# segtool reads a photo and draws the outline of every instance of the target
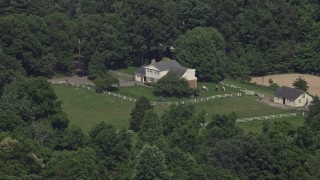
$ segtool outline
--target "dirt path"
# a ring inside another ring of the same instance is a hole
[[[320,77],[304,74],[281,74],[277,75],[272,75],[260,77],[253,77],[251,81],[261,85],[269,86],[268,80],[271,79],[276,83],[280,85],[281,86],[287,86],[292,87],[292,83],[300,76],[305,79],[308,83],[309,87],[309,93],[312,95],[316,95],[320,96]]]
[[[80,84],[85,85],[94,85],[94,83],[90,80],[89,80],[87,76],[81,77],[79,77],[75,75],[75,76],[68,77],[56,78],[50,79],[49,82],[59,83],[61,81],[66,81],[70,83]],[[141,83],[133,81],[130,81],[126,79],[120,79],[119,77],[119,86],[122,87],[133,86],[137,84],[141,84]],[[116,83],[114,86],[118,86]]]
[[[49,80],[49,82],[53,82],[57,83],[61,81],[67,81],[71,83],[81,84],[86,85],[94,85],[94,83],[90,80],[89,80],[87,76],[80,77],[75,75],[70,77],[54,78]]]

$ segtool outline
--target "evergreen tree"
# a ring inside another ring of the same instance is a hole
[[[147,143],[152,144],[160,138],[163,134],[163,129],[161,121],[160,122],[158,115],[153,111],[155,110],[149,110],[145,113],[144,118],[144,119],[140,127],[140,131],[139,135],[141,140]]]
[[[146,111],[153,108],[151,105],[149,100],[143,96],[141,96],[136,102],[135,106],[132,111],[130,115],[131,116],[130,121],[130,125],[129,129],[133,130],[133,131],[137,132],[140,130],[140,126],[142,122]]]
[[[136,162],[135,168],[132,177],[133,180],[142,180],[140,179],[149,180],[159,179],[163,180],[170,179],[170,174],[167,169],[165,157],[161,150],[156,146],[145,145],[137,157]]]

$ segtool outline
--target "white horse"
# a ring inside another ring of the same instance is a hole
[[[209,89],[205,86],[202,86],[202,89],[207,92],[208,90]]]

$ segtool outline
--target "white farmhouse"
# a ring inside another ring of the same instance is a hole
[[[174,60],[168,60],[157,62],[153,60],[151,64],[146,66],[143,66],[136,71],[135,74],[135,81],[144,82],[157,82],[160,78],[164,76],[169,72],[176,74],[179,78],[184,78],[189,82],[189,86],[193,88],[197,88],[197,78],[195,75],[195,69],[191,69],[183,67],[179,63]]]
[[[308,105],[309,105],[312,100],[312,96],[302,90],[289,87],[285,86],[282,86],[275,92],[274,97],[274,102],[277,103],[282,104],[293,107],[302,107]]]

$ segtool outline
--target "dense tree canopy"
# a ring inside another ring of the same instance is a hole
[[[68,116],[63,112],[53,88],[44,77],[52,77],[58,73],[69,75],[74,73],[76,63],[83,64],[91,79],[95,79],[98,90],[103,90],[115,82],[106,71],[129,66],[140,66],[152,59],[175,58],[183,65],[197,70],[199,81],[217,82],[227,77],[248,79],[251,75],[265,75],[269,72],[280,73],[290,72],[311,73],[320,73],[320,3],[315,0],[272,0],[245,1],[223,0],[118,0],[1,0],[0,5],[0,177],[4,179],[255,179],[319,179],[320,149],[320,99],[314,96],[304,123],[296,129],[287,122],[265,122],[260,133],[244,134],[237,125],[235,114],[224,115],[220,113],[209,118],[206,112],[198,112],[193,105],[172,105],[161,113],[150,104],[149,100],[143,97],[139,98],[130,115],[127,129],[118,129],[104,122],[98,123],[87,133],[74,125],[70,126]],[[300,89],[308,86],[296,84]]]
[[[211,28],[200,28],[198,27],[188,31],[183,35],[179,36],[175,43],[177,51],[175,55],[176,58],[182,65],[196,69],[197,76],[200,80],[204,81],[213,82],[217,82],[221,81],[224,77],[224,72],[226,64],[225,44],[223,36],[215,29]]]
[[[124,0],[118,1],[110,0],[106,1],[98,0],[70,0],[66,1],[58,0],[53,1],[43,0],[35,2],[27,0],[14,0],[0,2],[0,45],[3,57],[16,59],[22,66],[28,75],[43,76],[50,76],[56,73],[63,73],[70,74],[74,69],[73,61],[80,60],[88,67],[92,61],[97,61],[107,69],[123,67],[129,65],[141,65],[153,58],[160,60],[164,57],[175,57],[183,64],[193,67],[201,61],[204,67],[197,67],[200,80],[209,81],[219,81],[226,75],[233,77],[247,78],[248,75],[263,75],[269,72],[286,72],[290,71],[319,73],[320,68],[319,53],[319,14],[320,6],[317,1],[269,1],[265,0],[255,1],[232,1],[184,0],[159,2],[155,0]],[[188,43],[181,39],[189,39]],[[18,68],[11,66],[13,70]]]

